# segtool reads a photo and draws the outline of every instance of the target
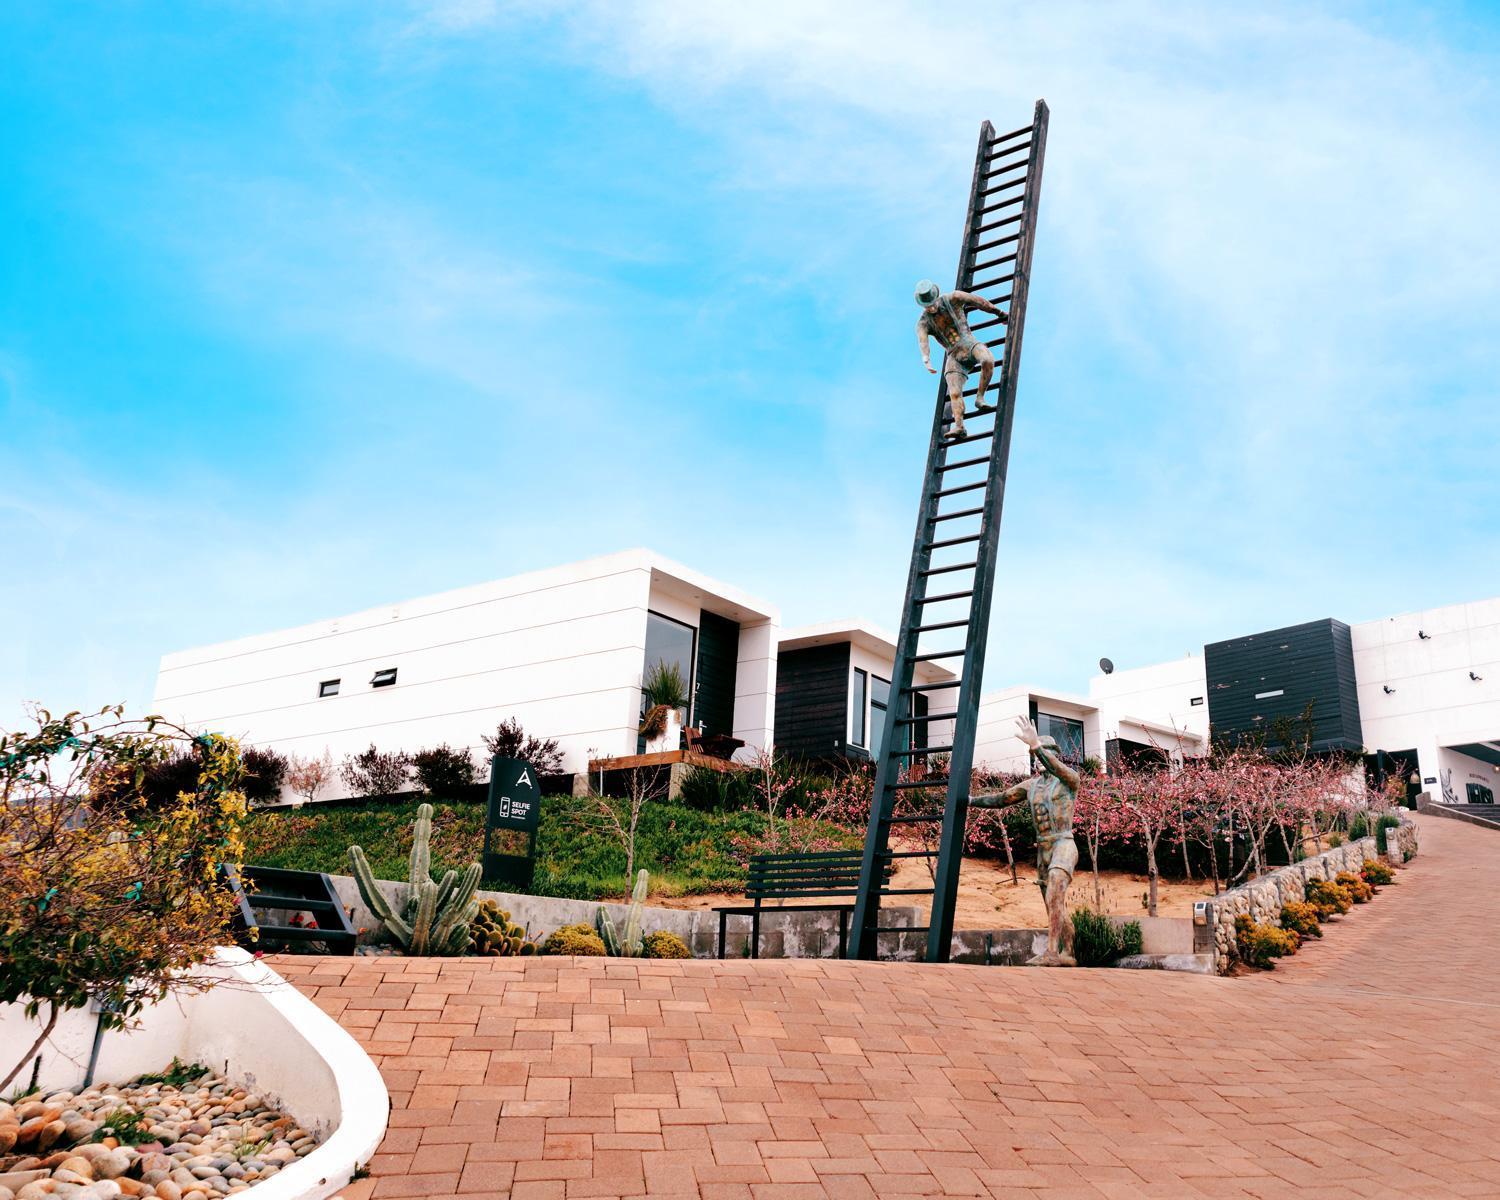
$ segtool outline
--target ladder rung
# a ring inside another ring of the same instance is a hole
[[[990,320],[976,323],[970,327],[972,332],[976,332],[999,325],[1009,323],[998,318]]]
[[[1023,219],[1023,215],[1016,216],[1007,218],[979,226],[974,230],[975,235],[1021,222]]]
[[[997,164],[993,161],[998,155],[992,154],[988,155],[984,174],[986,178],[1024,165],[1030,162],[1029,146],[1013,146],[1000,151],[999,155],[1009,154],[1017,154],[1021,156],[1005,163]]]
[[[940,854],[939,850],[924,850],[914,851],[879,851],[880,855],[886,858],[893,858],[936,857]]]
[[[999,145],[1004,142],[1012,140],[1021,135],[1030,133],[1034,127],[1029,123],[1028,126],[1017,129],[1003,135],[1000,135],[993,139],[990,144],[991,148]]]
[[[915,725],[933,721],[955,719],[958,715],[956,711],[945,712],[945,713],[932,714],[916,717],[897,718],[897,723],[901,725]]]
[[[983,535],[977,534],[947,539],[924,544],[924,549],[930,550],[979,541]]]
[[[1017,275],[1014,272],[972,285],[976,290],[986,288],[1013,281]]]
[[[960,680],[922,684],[913,684],[902,689],[903,692],[912,693],[939,690],[947,690],[963,686]]]
[[[1004,256],[981,263],[976,263],[972,269],[974,273],[1007,263],[1016,261],[1019,255],[1014,253],[1009,255]]]
[[[937,821],[943,819],[944,813],[936,813],[886,817],[885,821],[889,824],[907,824]],[[934,786],[934,782],[922,781],[917,781],[893,785],[898,788],[908,788],[924,786]],[[946,786],[946,778],[935,782]]]
[[[966,492],[985,489],[988,485],[988,480],[983,480],[975,483],[963,485],[948,489],[939,490],[934,494],[934,498],[941,498]]]
[[[935,894],[935,888],[903,888],[901,889],[883,889],[878,893],[882,896],[930,895]]]
[[[998,406],[985,405],[979,410],[983,415],[987,415],[998,410]],[[977,394],[978,389],[977,386],[965,390],[962,395],[966,397],[971,397]],[[990,387],[998,389],[998,385],[993,379]]]
[[[987,455],[978,458],[963,460],[953,463],[945,463],[937,469],[940,471],[946,471],[959,469],[970,466],[981,465],[989,462],[989,456]]]
[[[999,411],[998,406],[986,404],[970,410],[966,409],[963,414],[966,420],[983,416],[993,416]],[[951,424],[953,420],[951,413],[946,411],[942,418],[943,424]],[[978,388],[967,390],[964,395],[972,395]]]
[[[960,435],[955,434],[945,435],[951,438],[953,444],[961,444],[965,442],[978,441],[993,437],[994,430],[971,432],[966,430]]]
[[[980,193],[981,197],[1015,187],[1022,186],[1027,182],[1025,174],[994,185],[985,189]],[[1000,174],[1017,167],[1024,167],[1025,160],[987,173],[987,177]]]
[[[983,514],[985,510],[984,506],[970,508],[937,515],[929,519],[933,523],[954,519],[958,519]]]
[[[929,927],[925,926],[920,927],[916,926],[874,926],[874,932],[878,933],[924,933],[929,931]]]
[[[1002,337],[991,341],[986,341],[985,344],[991,348],[996,348],[1004,344],[1006,339]]]
[[[969,624],[969,620],[965,619],[915,626],[911,632],[918,634],[952,628],[966,628]]]
[[[920,572],[921,576],[925,577],[940,574],[972,569],[977,567],[977,562],[962,563],[936,567],[930,567]]]
[[[977,245],[973,248],[975,254],[1007,244],[1018,242],[1022,236],[1020,233],[993,240],[989,242]]]
[[[971,590],[922,597],[916,600],[916,604],[929,604],[970,597],[975,593]]]
[[[911,661],[918,662],[934,661],[947,658],[963,657],[967,652],[967,648],[958,650],[939,652],[934,652],[913,656]]]
[[[985,207],[979,210],[979,215],[983,215],[997,211],[1023,202],[1025,198],[1024,195],[1010,198]]]
[[[937,745],[906,750],[890,751],[889,753],[894,757],[916,757],[930,754],[951,753],[955,747],[951,745]]]

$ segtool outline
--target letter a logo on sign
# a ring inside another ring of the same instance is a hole
[[[522,771],[516,782],[518,787],[519,785],[535,786],[534,785],[529,775],[529,769],[524,766]]]

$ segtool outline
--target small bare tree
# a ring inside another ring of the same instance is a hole
[[[621,798],[609,797],[591,786],[579,816],[586,826],[604,831],[618,842],[626,857],[626,880],[634,879],[637,832],[642,811],[659,789],[658,772],[648,768],[634,768],[625,772],[627,795]]]
[[[294,802],[297,806],[315,801],[318,795],[334,778],[335,766],[330,752],[325,749],[321,756],[304,758],[294,754],[290,758],[286,774],[286,784],[297,798]]]

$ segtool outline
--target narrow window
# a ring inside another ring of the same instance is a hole
[[[1255,699],[1260,700],[1279,697],[1284,695],[1284,689],[1276,689],[1255,694]]]
[[[872,756],[878,758],[882,750],[885,725],[889,703],[890,681],[872,676],[870,706],[871,714],[870,739]]]
[[[376,670],[370,682],[371,687],[375,688],[386,687],[394,685],[397,679],[397,668],[392,668]]]
[[[861,747],[866,746],[866,718],[868,691],[868,675],[864,670],[855,669],[853,673],[853,693],[851,703],[849,740],[851,745]]]
[[[319,697],[329,697],[339,694],[340,686],[340,679],[337,678],[320,682],[319,687]]]
[[[1202,706],[1204,703],[1204,697],[1200,696],[1190,698],[1190,706]]]

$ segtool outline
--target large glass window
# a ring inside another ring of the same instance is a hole
[[[849,741],[852,746],[866,747],[866,720],[868,701],[868,674],[863,670],[856,668],[853,672],[853,685],[850,706]]]
[[[870,683],[871,688],[870,705],[870,746],[871,754],[878,759],[882,748],[890,691],[890,682],[872,675]]]
[[[1081,766],[1084,756],[1084,729],[1081,721],[1039,712],[1036,718],[1036,725],[1039,735],[1050,736],[1056,741],[1061,757],[1074,766]]]
[[[682,679],[688,703],[684,711],[684,724],[691,724],[691,701],[693,694],[693,675],[696,631],[693,627],[653,612],[648,612],[642,680],[650,678],[660,664],[675,665]],[[644,717],[647,706],[643,695],[640,716]],[[644,737],[639,740],[639,750],[644,750]]]

